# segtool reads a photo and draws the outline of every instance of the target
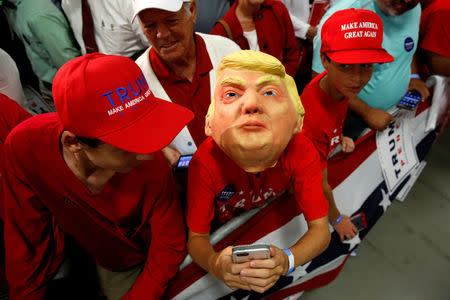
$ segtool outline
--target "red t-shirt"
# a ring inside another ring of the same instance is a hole
[[[341,137],[344,123],[348,107],[348,98],[338,101],[334,100],[320,88],[319,81],[328,73],[325,71],[314,78],[305,88],[301,96],[301,100],[306,112],[304,117],[302,133],[309,137],[320,154],[320,165],[322,170],[327,167],[327,160],[329,156],[341,142]]]
[[[172,101],[189,109],[194,113],[194,119],[187,125],[190,133],[196,145],[200,145],[206,138],[204,131],[205,125],[205,117],[211,101],[210,84],[209,72],[213,69],[205,43],[199,35],[195,34],[196,50],[196,70],[192,82],[184,78],[180,78],[171,71],[167,67],[158,56],[153,48],[151,48],[149,54],[151,66],[167,94]]]
[[[253,19],[255,26],[260,51],[272,55],[282,62],[288,74],[295,77],[300,61],[300,54],[292,22],[288,10],[282,2],[277,0],[265,0],[261,7],[261,9],[254,14]],[[222,19],[228,24],[232,33],[233,39],[242,49],[249,49],[249,44],[243,33],[242,27],[236,16],[236,8],[239,1],[236,1]],[[210,33],[227,37],[228,36],[222,24],[217,23]]]
[[[259,176],[244,171],[218,147],[212,138],[208,138],[198,149],[191,161],[189,166],[188,195],[186,217],[187,225],[194,233],[209,233],[213,219],[223,223],[229,220],[239,212],[263,205],[268,198],[272,198],[288,188],[293,187],[296,200],[307,221],[326,216],[328,212],[328,203],[324,197],[322,189],[322,175],[319,168],[318,155],[311,142],[305,136],[297,134],[292,139],[285,150],[281,155],[276,166],[259,173]]]
[[[420,27],[420,48],[430,51],[445,57],[450,58],[450,0],[434,0],[422,11]]]
[[[128,173],[116,173],[98,193],[92,194],[67,166],[60,151],[60,138],[63,128],[56,113],[35,116],[23,122],[12,131],[5,142],[2,168],[5,197],[4,210],[6,261],[6,272],[10,287],[10,299],[43,299],[47,283],[52,277],[63,259],[64,232],[70,235],[93,256],[97,264],[112,271],[121,271],[143,263],[144,268],[132,288],[123,299],[157,299],[162,295],[169,279],[177,272],[179,264],[185,255],[185,234],[183,218],[171,172],[163,155],[159,151],[153,160],[143,162]]]

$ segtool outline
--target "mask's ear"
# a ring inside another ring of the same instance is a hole
[[[303,123],[303,119],[302,117],[298,117],[294,128],[292,133],[293,135],[301,132],[302,127]]]
[[[63,131],[62,135],[60,140],[63,147],[74,153],[82,150],[82,146],[80,142],[78,140],[76,136],[76,135],[69,131]]]
[[[211,116],[207,116],[205,120],[205,135],[211,137],[212,137],[211,120],[212,117]]]
[[[303,117],[300,117],[299,116],[297,125],[296,130],[297,128],[296,133],[300,133],[302,129],[303,123]]]

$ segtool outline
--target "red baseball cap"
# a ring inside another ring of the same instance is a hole
[[[352,8],[336,12],[327,19],[323,25],[321,31],[321,53],[326,53],[329,58],[338,63],[348,64],[365,63],[384,63],[394,61],[394,58],[382,48],[383,34],[383,24],[381,18],[375,13],[369,10]]]
[[[93,53],[72,59],[61,67],[55,75],[53,83],[53,96],[57,112],[65,129],[81,137],[97,139],[116,147],[134,153],[145,154],[154,152],[161,149],[170,143],[184,126],[193,118],[193,112],[181,106],[155,97],[151,91],[141,70],[134,61],[126,57]]]

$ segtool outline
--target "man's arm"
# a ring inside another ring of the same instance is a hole
[[[281,2],[282,10],[282,16],[286,34],[285,40],[285,44],[283,48],[283,58],[282,62],[285,67],[288,74],[293,77],[296,75],[298,68],[300,60],[300,54],[297,40],[296,39],[293,25],[288,11],[286,7]]]
[[[419,78],[416,78],[412,77],[409,84],[408,91],[411,90],[417,90],[422,96],[422,101],[426,100],[429,96],[430,94],[425,82]],[[411,65],[411,74],[415,74],[414,75],[418,74],[419,70],[417,65],[416,54],[414,54]]]
[[[347,215],[342,215],[336,205],[331,187],[328,182],[327,175],[327,167],[322,172],[322,181],[324,194],[329,204],[329,210],[328,217],[333,227],[339,235],[341,241],[345,241],[345,238],[350,239],[356,235],[358,231],[356,227],[353,224],[350,219]]]
[[[351,97],[349,100],[349,108],[358,115],[368,124],[370,128],[377,130],[383,130],[394,120],[393,116],[386,112],[380,109],[371,107],[361,99],[357,97]]]
[[[151,209],[151,214],[148,221],[151,231],[151,239],[147,259],[141,273],[132,288],[122,299],[128,300],[133,299],[159,299],[163,294],[167,286],[168,281],[174,276],[178,270],[180,264],[186,255],[185,246],[185,232],[182,212],[180,202],[176,193],[176,186],[172,176],[168,167],[165,165],[167,174],[160,174],[167,178],[160,187],[161,191],[158,198]]]
[[[426,51],[425,50],[426,54],[427,63],[432,73],[438,75],[450,77],[450,58],[438,54],[430,51]]]
[[[27,183],[27,179],[18,167],[19,165],[14,158],[16,153],[7,142],[4,149],[2,168],[0,172],[2,176],[3,192],[2,213],[4,224],[4,234],[6,265],[6,276],[9,283],[9,300],[33,300],[44,299],[48,283],[54,275],[63,260],[64,237],[62,232],[47,209],[41,202]]]
[[[80,51],[77,48],[70,26],[60,11],[55,6],[56,13],[62,15],[58,17],[55,15],[41,16],[29,21],[30,23],[30,29],[35,37],[41,44],[43,49],[48,53],[51,65],[55,70],[55,73],[63,64],[72,59],[81,55]]]

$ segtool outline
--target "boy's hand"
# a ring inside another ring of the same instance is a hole
[[[162,149],[161,150],[163,154],[167,160],[170,166],[171,167],[175,167],[180,157],[180,152],[173,148],[169,146],[166,147]]]
[[[252,260],[250,263],[250,268],[245,268],[240,272],[240,276],[242,281],[248,284],[251,289],[257,292],[262,293],[266,291],[272,287],[278,280],[280,276],[286,274],[289,268],[289,263],[288,258],[284,251],[273,245],[269,248],[271,248],[271,258],[263,260]]]
[[[358,229],[355,226],[351,221],[349,217],[345,215],[342,215],[342,220],[337,225],[333,225],[333,227],[339,235],[341,242],[343,242],[347,237],[347,239],[351,239],[358,233]]]
[[[238,289],[251,290],[251,288],[246,282],[242,281],[239,274],[244,269],[250,267],[248,262],[240,264],[234,264],[232,261],[232,246],[229,246],[220,252],[213,255],[210,261],[210,268],[209,268],[211,275],[223,281],[229,288],[233,290]]]
[[[345,153],[349,153],[354,151],[355,145],[353,139],[349,138],[351,137],[342,136],[342,143],[341,141],[342,147],[342,151]]]

